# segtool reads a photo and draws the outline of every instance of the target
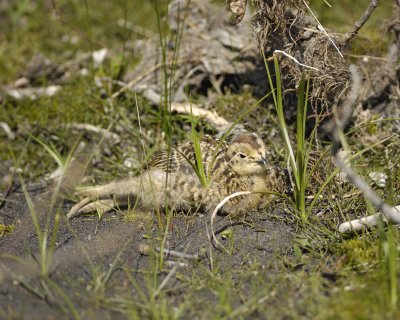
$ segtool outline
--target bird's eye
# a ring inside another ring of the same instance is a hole
[[[243,159],[246,158],[246,155],[242,153],[239,153],[239,157]]]

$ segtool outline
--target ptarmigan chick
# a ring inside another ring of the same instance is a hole
[[[117,206],[139,203],[145,209],[163,208],[167,206],[172,209],[185,211],[198,210],[210,212],[217,206],[220,201],[231,194],[241,191],[250,191],[255,193],[234,198],[228,201],[222,209],[222,214],[233,215],[242,215],[267,203],[271,197],[267,192],[274,191],[278,185],[282,184],[276,168],[266,160],[266,146],[259,136],[253,133],[243,132],[233,137],[228,142],[207,136],[200,142],[202,163],[206,177],[206,186],[202,185],[195,169],[200,167],[196,160],[196,156],[193,142],[184,143],[167,152],[162,152],[151,161],[147,170],[138,176],[100,186],[95,186],[76,193],[82,200],[72,207],[66,217],[71,218],[83,213],[97,211],[106,212]]]

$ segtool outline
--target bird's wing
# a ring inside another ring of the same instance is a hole
[[[196,159],[193,142],[189,142],[177,146],[169,151],[163,151],[156,155],[149,163],[149,167],[161,169],[167,172],[178,172],[194,174],[195,172],[193,166],[198,166]],[[225,142],[221,142],[213,137],[205,136],[200,143],[201,156],[203,165],[206,171],[208,170],[211,162],[221,158],[221,154],[225,154],[226,147],[227,147]]]
[[[193,169],[189,162],[194,163],[195,160],[194,155],[194,151],[193,144],[191,142],[180,145],[168,151],[165,150],[155,155],[149,164],[149,168],[155,168],[160,169],[167,172],[183,172],[188,173]]]

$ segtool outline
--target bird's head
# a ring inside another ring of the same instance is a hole
[[[266,158],[266,146],[259,136],[253,133],[249,133],[240,133],[233,138],[228,147],[227,152],[231,169],[239,175],[254,175],[266,173],[269,168]]]

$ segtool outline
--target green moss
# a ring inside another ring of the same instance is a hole
[[[15,228],[15,226],[13,225],[8,225],[0,224],[0,239],[3,236],[7,235],[12,234],[12,233]]]
[[[102,2],[100,6],[98,1],[92,0],[81,1],[75,0],[66,0],[54,2],[35,2],[23,0],[23,1],[10,2],[4,6],[0,21],[0,67],[2,71],[0,75],[0,84],[8,83],[16,79],[18,75],[30,59],[35,53],[40,52],[57,62],[67,54],[75,53],[79,51],[86,52],[105,47],[124,51],[126,42],[144,38],[140,28],[134,26],[140,26],[154,32],[156,31],[156,15],[151,1],[138,1],[132,2],[121,0],[109,2]],[[164,7],[166,1],[161,1]],[[128,24],[123,24],[125,19]]]

